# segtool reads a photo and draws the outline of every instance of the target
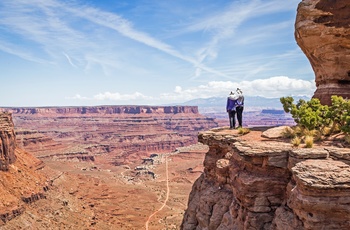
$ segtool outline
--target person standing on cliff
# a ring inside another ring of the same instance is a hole
[[[236,111],[238,95],[231,91],[227,99],[226,110],[228,112],[230,127],[230,129],[235,129],[235,121]]]
[[[237,118],[239,125],[238,127],[242,127],[242,118],[244,106],[244,98],[243,93],[241,89],[237,88],[236,93],[236,94],[238,97],[236,101],[236,108]]]

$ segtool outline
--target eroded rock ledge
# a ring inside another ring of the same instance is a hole
[[[193,186],[189,199],[188,208],[185,213],[181,229],[302,229],[350,229],[350,149],[329,147],[316,147],[311,149],[299,148],[293,148],[291,144],[276,140],[263,140],[257,141],[245,140],[235,131],[219,129],[199,133],[198,141],[209,146],[204,162],[205,171],[197,180]]]

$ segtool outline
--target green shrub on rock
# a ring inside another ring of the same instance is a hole
[[[333,119],[334,122],[340,126],[340,130],[346,133],[350,133],[350,101],[346,99],[344,99],[340,96],[332,96],[331,98],[332,104],[328,115],[329,119]]]
[[[327,123],[327,119],[328,107],[327,105],[322,105],[318,98],[313,98],[309,101],[307,101],[300,99],[297,104],[294,104],[294,99],[291,97],[283,97],[279,99],[283,105],[284,111],[288,113],[290,112],[295,122],[302,127],[310,130],[319,129]]]
[[[320,132],[324,136],[330,135],[334,133],[342,131],[346,134],[350,134],[350,100],[342,98],[341,96],[335,96],[335,95],[331,97],[332,104],[330,106],[324,105],[320,103],[319,99],[313,97],[309,102],[302,99],[300,99],[295,105],[293,97],[284,97],[280,98],[280,102],[282,103],[284,111],[287,113],[291,113],[292,116],[297,125],[294,131],[296,135],[303,136],[318,136],[316,140],[321,139]],[[318,135],[314,135],[310,132],[315,132],[316,130]]]

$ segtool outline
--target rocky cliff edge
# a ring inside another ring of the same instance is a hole
[[[11,114],[7,113],[0,113],[0,171],[4,171],[8,170],[9,164],[10,164],[14,163],[16,159],[15,154],[16,140],[14,132],[14,128],[12,119]]]
[[[209,146],[209,150],[206,154],[204,162],[205,171],[194,184],[189,199],[188,207],[185,213],[181,229],[288,229],[350,229],[350,149],[327,146],[317,146],[313,148],[296,148],[283,140],[253,137],[259,132],[252,132],[242,137],[236,130],[218,129],[208,131],[199,133],[198,138],[200,142]]]
[[[16,138],[14,132],[14,126],[12,120],[11,114],[7,113],[0,113],[0,227],[10,220],[22,214],[25,210],[26,205],[38,200],[45,198],[45,193],[48,189],[46,178],[38,174],[36,171],[44,166],[42,161],[35,158],[23,150],[16,148]]]

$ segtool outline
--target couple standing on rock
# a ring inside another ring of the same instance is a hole
[[[242,116],[244,105],[244,97],[241,89],[237,88],[236,92],[231,91],[227,99],[226,111],[228,112],[230,125],[230,129],[234,129],[236,128],[235,125],[236,124],[235,117],[237,113],[237,118],[239,125],[238,127],[242,127]]]

